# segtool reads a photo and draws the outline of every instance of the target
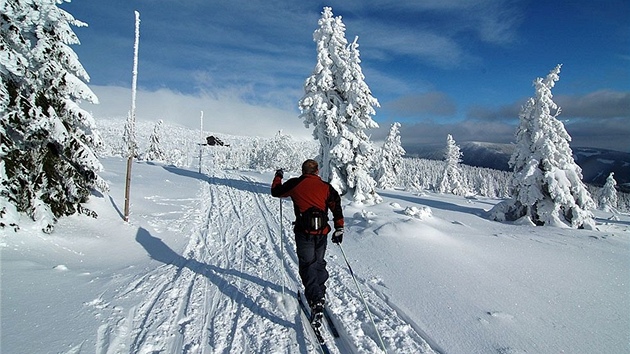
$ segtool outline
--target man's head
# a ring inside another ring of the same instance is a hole
[[[307,159],[302,165],[302,174],[317,174],[318,172],[318,164],[315,160],[309,159]]]

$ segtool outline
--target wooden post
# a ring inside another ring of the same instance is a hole
[[[131,169],[133,160],[133,156],[129,156],[127,162],[126,177],[125,196],[124,217],[124,221],[127,222],[129,221],[129,209],[130,203],[129,199],[130,193],[131,173]]]
[[[134,56],[132,84],[132,104],[130,118],[131,123],[130,126],[131,130],[130,134],[130,138],[135,138],[135,119],[136,97],[137,77],[138,57],[139,37],[140,15],[138,11],[135,11],[135,33]],[[131,170],[133,159],[136,153],[134,146],[135,142],[130,142],[129,153],[127,164],[125,194],[124,219],[125,223],[129,221],[130,192],[131,176]]]
[[[203,140],[203,111],[201,111],[200,122],[201,123],[200,128],[200,140],[199,147],[200,145],[199,154],[199,174],[203,173],[202,172],[202,160]]]

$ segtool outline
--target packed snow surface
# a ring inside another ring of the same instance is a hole
[[[100,174],[111,186],[109,193],[93,195],[87,206],[99,214],[97,220],[81,214],[61,219],[52,234],[44,234],[24,221],[21,231],[0,230],[1,268],[1,353],[312,353],[316,348],[294,298],[300,287],[291,229],[292,202],[271,197],[269,191],[273,171],[218,170],[207,166],[202,170],[142,162],[133,163],[130,222],[122,221],[126,160],[109,156],[101,160],[106,170]],[[369,207],[343,198],[347,229],[342,246],[389,353],[504,353],[630,353],[630,217],[596,211],[596,230],[531,226],[528,222],[502,223],[487,220],[487,211],[500,200],[394,190],[378,190],[384,202]],[[343,336],[337,340],[326,334],[333,353],[379,353],[379,341],[339,247],[329,242],[327,257],[331,277],[328,283],[328,305]]]

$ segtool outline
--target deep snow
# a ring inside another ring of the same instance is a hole
[[[40,234],[34,224],[27,224],[17,233],[1,230],[1,353],[308,353],[314,349],[293,297],[298,289],[297,268],[290,228],[292,206],[289,200],[283,202],[282,236],[280,232],[280,201],[268,195],[272,171],[226,171],[207,168],[200,175],[195,167],[183,168],[143,162],[133,164],[130,223],[121,221],[126,160],[112,157],[102,159],[105,169],[101,176],[110,183],[110,193],[93,196],[88,205],[100,215],[96,220],[80,214],[61,219],[52,235]],[[390,190],[379,192],[385,202],[374,206],[355,205],[345,198],[346,235],[342,244],[390,353],[630,353],[630,217],[596,211],[597,230],[578,230],[488,221],[486,213],[499,200]],[[378,353],[377,338],[338,247],[329,243],[329,305],[337,322],[344,330],[343,340],[336,343],[341,353]]]

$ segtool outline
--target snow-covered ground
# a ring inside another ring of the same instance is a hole
[[[184,168],[144,162],[133,164],[130,223],[122,222],[126,160],[114,157],[101,159],[106,170],[100,175],[111,184],[109,193],[92,197],[88,205],[99,214],[98,220],[81,215],[61,219],[50,236],[25,223],[19,233],[1,230],[1,353],[313,353],[314,348],[294,298],[299,288],[291,229],[292,211],[291,201],[280,202],[269,194],[272,171],[215,170],[206,166],[200,175],[196,167]],[[630,353],[630,216],[597,212],[597,230],[577,230],[488,221],[486,213],[499,200],[401,191],[379,191],[385,202],[375,206],[355,205],[344,199],[347,230],[343,247],[390,353],[504,353]],[[347,353],[378,353],[378,340],[339,248],[329,243],[329,305],[343,333],[332,352]]]

